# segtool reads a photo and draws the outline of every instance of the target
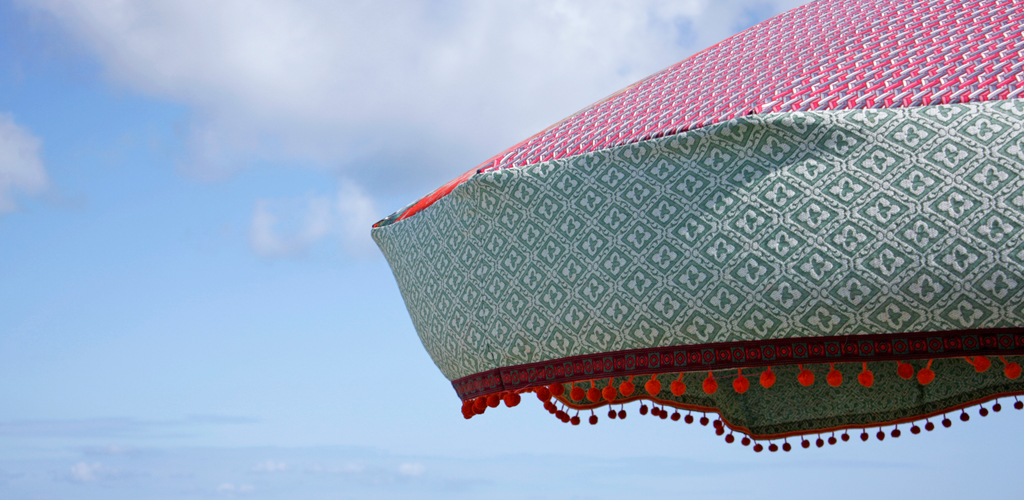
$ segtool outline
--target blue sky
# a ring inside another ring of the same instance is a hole
[[[795,6],[794,2],[308,2],[0,0],[0,498],[478,498],[608,498],[639,494],[814,497],[861,498],[866,496],[1004,494],[1018,491],[1012,457],[1022,442],[1013,430],[1024,414],[1005,411],[930,435],[767,457],[722,442],[709,429],[638,418],[572,429],[551,418],[533,400],[465,422],[457,398],[419,343],[387,265],[369,240],[369,225],[499,151],[597,99],[769,16]]]

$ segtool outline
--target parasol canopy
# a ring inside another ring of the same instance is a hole
[[[374,226],[372,235],[389,261],[420,339],[462,401],[466,419],[499,405],[516,406],[525,392],[533,392],[558,419],[575,424],[599,421],[596,408],[613,420],[626,418],[626,404],[638,401],[640,413],[693,423],[695,411],[731,444],[738,432],[747,446],[791,449],[787,437],[817,435],[816,446],[849,439],[848,429],[877,429],[877,439],[930,429],[976,405],[981,416],[1024,393],[1020,364],[1024,346],[1024,3],[997,1],[836,0],[815,2],[775,17],[602,100],[498,155]]]

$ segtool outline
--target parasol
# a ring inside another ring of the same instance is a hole
[[[1020,362],[1024,353],[1024,77],[1024,3],[993,1],[838,0],[813,3],[775,17],[606,98],[487,161],[374,227],[372,235],[386,256],[422,343],[462,400],[466,419],[499,405],[516,406],[525,392],[535,393],[550,413],[567,423],[627,418],[627,404],[661,419],[714,422],[715,433],[758,450],[792,449],[787,438],[798,436],[803,447],[847,440],[851,429],[893,437],[969,418],[966,409],[978,406],[980,416],[1003,409],[998,400],[1024,394]]]

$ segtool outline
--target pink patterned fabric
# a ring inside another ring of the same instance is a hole
[[[1000,1],[874,1],[842,0],[815,2],[769,20],[642,81],[536,135],[485,166],[485,170],[521,166],[678,133],[754,113],[836,109],[903,107],[955,102],[972,102],[1013,98],[1024,92],[1024,3]]]

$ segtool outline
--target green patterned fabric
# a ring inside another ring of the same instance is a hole
[[[649,347],[777,338],[1024,326],[1024,269],[1024,101],[1009,101],[893,109],[753,115],[689,132],[565,159],[477,175],[414,217],[373,230],[373,236],[390,263],[419,336],[438,367],[451,380],[495,368],[578,355]]]

